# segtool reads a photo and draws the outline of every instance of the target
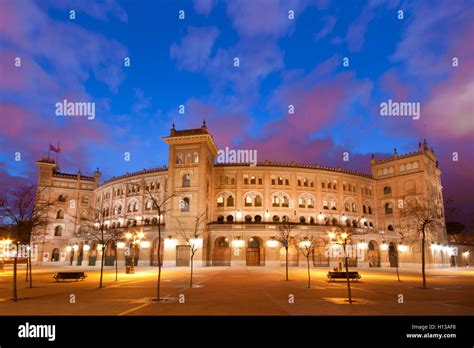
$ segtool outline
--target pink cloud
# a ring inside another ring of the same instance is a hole
[[[394,69],[391,69],[383,74],[380,80],[381,88],[389,94],[391,98],[397,101],[408,101],[407,99],[409,95],[409,85],[401,82],[399,78],[399,72]]]

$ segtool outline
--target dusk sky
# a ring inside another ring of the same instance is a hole
[[[49,143],[61,143],[60,171],[89,174],[99,166],[104,179],[127,172],[167,165],[168,145],[162,141],[174,122],[177,129],[200,126],[204,118],[219,148],[257,149],[259,159],[329,165],[370,173],[370,156],[373,152],[379,158],[392,155],[395,146],[400,154],[414,151],[425,136],[439,158],[445,199],[452,198],[464,223],[472,224],[474,213],[474,1],[296,1],[258,0],[142,1],[19,1],[0,0],[0,185],[2,189],[26,182],[35,183],[37,176],[35,161],[46,155]],[[382,117],[379,104],[389,99],[401,102],[420,102],[422,117]],[[55,104],[64,100],[96,103],[95,118],[55,116]],[[346,150],[351,155],[348,162],[341,161]],[[130,162],[123,161],[125,151],[131,154]],[[178,113],[180,104],[185,105],[185,114]],[[288,105],[294,105],[294,114],[288,114]],[[130,57],[130,67],[124,66],[125,57]],[[288,19],[289,11],[294,11],[295,19]],[[179,18],[179,10],[184,10],[184,21]],[[234,58],[239,58],[240,66],[234,67]],[[15,161],[16,152],[21,153],[21,161]],[[70,19],[70,10],[75,10],[75,19]],[[349,66],[342,65],[345,57],[349,59]],[[16,58],[21,58],[21,66],[16,66]],[[453,153],[458,153],[458,161],[453,161]]]

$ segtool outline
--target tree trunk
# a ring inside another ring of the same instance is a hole
[[[29,278],[29,258],[27,258],[26,270],[25,277],[25,281],[28,282]]]
[[[190,276],[190,288],[192,288],[193,284],[193,263],[194,253],[192,253],[190,262],[191,260],[190,271],[191,269]]]
[[[18,249],[17,252],[14,258],[13,277],[13,301],[17,301],[18,300],[17,293],[17,259]]]
[[[351,305],[352,301],[353,303],[351,293],[350,281],[348,273],[349,272],[348,263],[348,259],[346,249],[346,242],[344,242],[344,252],[345,262],[346,276],[348,291],[348,295],[349,299],[348,301]]]
[[[288,270],[289,265],[288,264],[289,260],[288,259],[288,254],[289,252],[288,247],[285,247],[286,253],[286,281],[289,281]]]
[[[118,254],[117,241],[115,244],[115,266],[116,274],[115,281],[118,281]]]
[[[27,267],[29,267],[29,272],[27,270],[27,273],[29,273],[29,286],[31,288],[33,287],[32,280],[32,265],[31,250],[31,246],[28,251],[28,260]]]
[[[160,217],[161,215],[159,210],[158,215],[159,213],[158,224],[158,270],[157,289],[157,301],[160,301],[160,295],[161,277],[161,229],[160,225],[161,219]]]
[[[308,288],[312,287],[311,286],[311,283],[310,268],[309,256],[308,254],[307,260],[307,264],[308,280]]]
[[[425,263],[425,229],[423,226],[422,233],[422,272],[423,288],[425,288],[427,287],[426,282]]]
[[[103,286],[103,269],[104,265],[105,249],[105,244],[103,244],[102,249],[101,263],[100,280],[100,284],[99,288],[102,288]]]

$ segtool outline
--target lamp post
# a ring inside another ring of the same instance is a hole
[[[347,243],[349,236],[348,232],[342,231],[344,232],[330,232],[328,235],[329,241],[333,240],[335,242],[333,243],[341,244],[343,247],[344,253],[345,267],[347,284],[348,292],[348,301],[351,305],[354,301],[352,300],[350,283],[348,265],[348,254],[346,248]]]
[[[131,263],[130,267],[129,274],[134,274],[135,272],[134,265],[135,267],[135,245],[140,243],[140,240],[144,237],[144,233],[142,232],[134,231],[130,232],[131,231],[127,232],[126,237],[130,241],[131,247]]]

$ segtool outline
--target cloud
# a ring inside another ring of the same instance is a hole
[[[187,34],[184,36],[179,44],[173,43],[170,49],[170,57],[176,60],[180,68],[183,69],[193,71],[198,71],[205,68],[209,62],[213,46],[220,32],[214,27],[203,28],[195,27],[189,27]]]
[[[209,15],[216,4],[218,0],[193,0],[194,10],[199,14],[205,15]]]
[[[323,26],[319,32],[318,32],[315,37],[317,41],[325,37],[330,34],[333,30],[337,21],[337,18],[333,16],[326,16],[322,18],[322,19],[324,23]]]

